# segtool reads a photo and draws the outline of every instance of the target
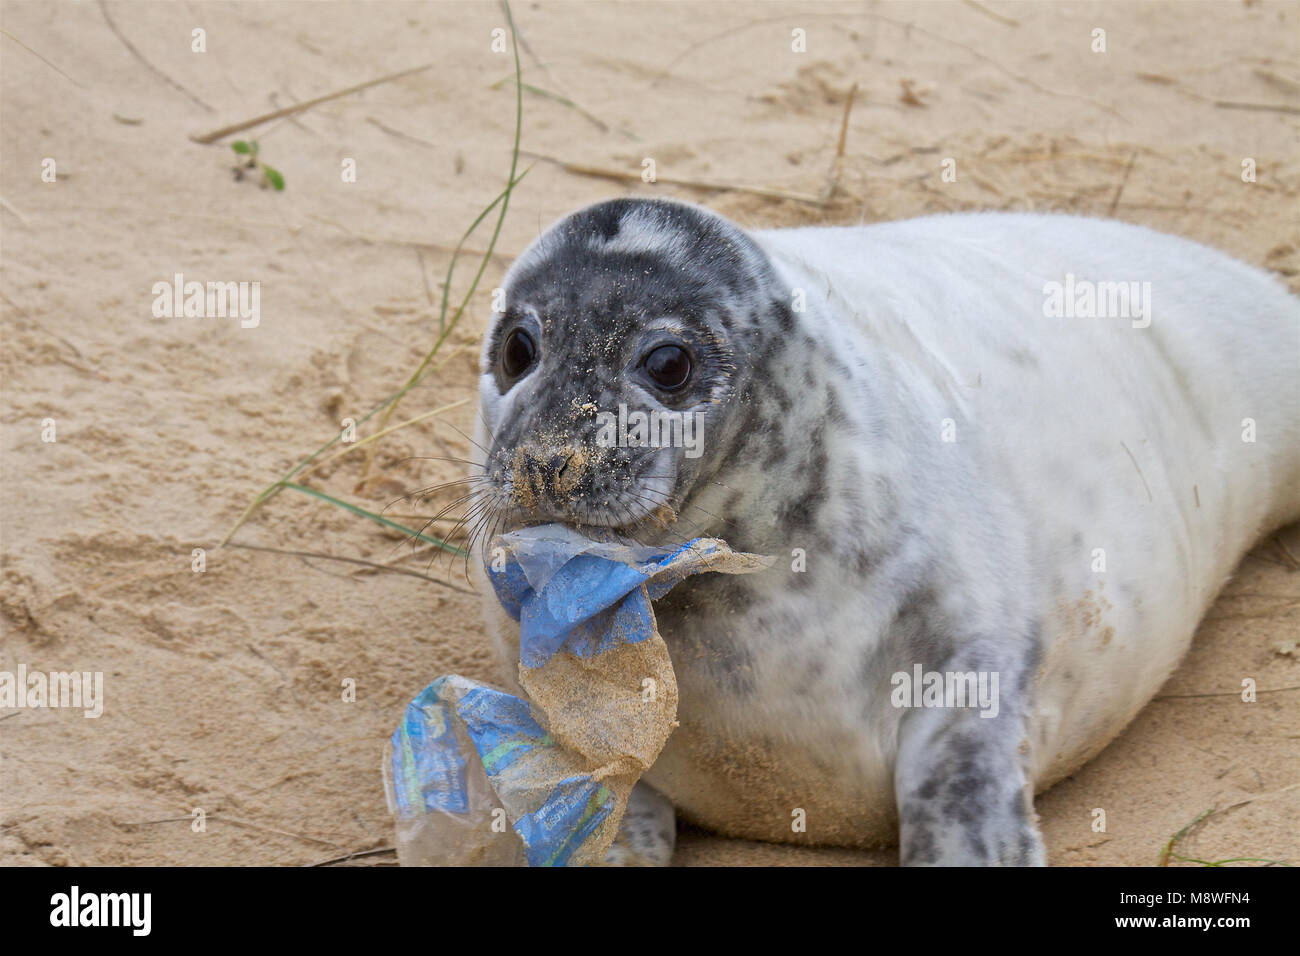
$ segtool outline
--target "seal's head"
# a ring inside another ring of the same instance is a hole
[[[707,480],[737,438],[745,416],[735,414],[756,361],[792,324],[788,297],[764,252],[739,228],[712,212],[685,203],[621,198],[594,205],[565,217],[540,236],[513,265],[504,282],[504,305],[496,313],[482,350],[480,453],[487,455],[478,478],[502,527],[554,521],[579,527],[616,529],[644,540],[671,540],[685,535],[669,528],[700,482]]]

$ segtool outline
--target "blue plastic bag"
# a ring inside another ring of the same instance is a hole
[[[527,700],[455,675],[435,680],[408,705],[404,721],[392,737],[385,775],[390,807],[397,821],[402,864],[515,861],[520,852],[529,866],[598,863],[614,837],[632,785],[657,754],[675,721],[677,685],[650,604],[686,577],[707,570],[746,574],[769,566],[769,559],[733,552],[718,539],[699,538],[672,551],[587,538],[562,525],[546,525],[505,535],[488,551],[489,577],[502,607],[520,624],[521,680],[551,702],[574,685],[567,655],[608,665],[608,675],[588,664],[580,673],[590,682],[578,707],[553,707],[551,716]],[[642,689],[630,686],[616,664],[635,654],[634,674],[653,673],[664,698],[652,700],[653,708],[626,708]],[[635,720],[606,717],[609,728],[578,727],[582,714],[619,712],[617,707],[586,706],[597,691],[618,698]],[[500,816],[504,815],[519,841],[511,846]],[[582,747],[581,740],[599,740],[599,746]]]

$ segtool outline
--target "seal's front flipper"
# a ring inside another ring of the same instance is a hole
[[[615,840],[606,852],[605,864],[611,866],[668,866],[674,850],[676,833],[675,812],[670,800],[640,781],[635,785],[630,794],[626,812]]]
[[[895,772],[895,788],[900,824],[900,861],[903,865],[1012,866],[1045,866],[1045,853],[1032,803],[1033,787],[1027,768],[1024,667],[1012,665],[988,672],[991,661],[977,653],[953,657],[945,666],[952,669],[937,676],[947,679],[948,675],[998,676],[1001,691],[987,707],[957,704],[946,698],[910,709],[901,722]]]

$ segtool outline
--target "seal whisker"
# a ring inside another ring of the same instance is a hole
[[[479,500],[472,503],[444,536],[449,539],[475,515],[488,505],[487,500]],[[451,561],[456,557],[449,552],[448,568],[450,571]]]
[[[485,468],[484,464],[466,458],[452,457],[420,456],[408,456],[396,462],[399,464],[411,461],[439,461],[452,462],[464,464],[477,468]]]
[[[473,504],[484,492],[476,489],[454,499],[427,520],[418,533],[423,534],[432,524],[444,517],[458,506],[467,502]],[[448,536],[455,531],[456,524],[444,536]]]
[[[628,517],[634,528],[648,520],[653,521],[666,533],[668,541],[677,546],[687,543],[693,537],[700,526],[694,523],[688,523],[688,529],[686,533],[682,533],[662,519],[652,508],[640,519],[635,518],[628,509]],[[662,504],[649,497],[632,492],[626,492],[656,507]]]
[[[473,445],[481,451],[490,459],[491,452],[457,426],[445,419],[438,418],[434,420],[451,428]]]
[[[476,544],[485,545],[491,541],[494,536],[494,528],[503,515],[503,509],[501,509],[502,495],[497,491],[488,499],[489,507],[476,523],[474,530],[465,549],[472,555]]]
[[[476,554],[476,548],[480,543],[479,538],[497,512],[497,502],[495,498],[490,498],[483,501],[483,506],[474,518],[473,523],[466,537],[463,573],[467,580],[470,580],[470,561]]]
[[[473,482],[482,482],[484,479],[470,477],[457,479],[445,482],[419,490],[413,491],[393,499],[382,509],[381,513],[385,512],[400,502],[407,501],[416,497],[423,499],[443,489],[469,484]]]

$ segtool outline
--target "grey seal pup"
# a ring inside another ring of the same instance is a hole
[[[672,854],[672,813],[724,834],[770,841],[853,846],[899,844],[903,864],[1044,864],[1032,796],[1086,763],[1122,730],[1174,670],[1213,597],[1256,538],[1300,516],[1300,302],[1271,276],[1202,245],[1133,225],[1060,215],[954,214],[860,227],[746,231],[702,207],[661,200],[617,199],[579,210],[550,227],[513,263],[483,348],[474,514],[481,582],[484,544],[496,531],[549,520],[668,546],[705,534],[780,560],[760,575],[697,575],[655,605],[679,681],[679,726],[639,788],[624,830],[643,855],[662,863]],[[484,583],[486,617],[513,687],[519,633]],[[671,440],[648,441],[645,417],[658,415]]]

